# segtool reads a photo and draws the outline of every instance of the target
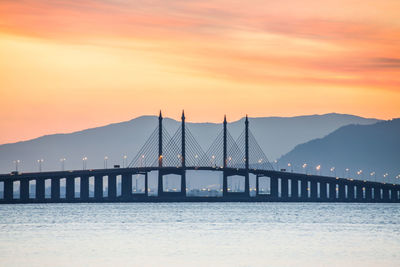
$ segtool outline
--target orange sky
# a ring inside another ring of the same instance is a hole
[[[83,0],[79,1],[57,0],[1,0],[0,6],[0,143],[30,139],[45,134],[72,131],[130,119],[145,114],[157,114],[160,108],[166,116],[179,118],[181,110],[185,109],[189,121],[220,121],[226,112],[230,120],[238,119],[247,113],[251,116],[286,116],[335,112],[387,119],[400,116],[400,0],[302,0],[255,0],[241,1],[225,0],[173,1]]]

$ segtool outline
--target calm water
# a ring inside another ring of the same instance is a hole
[[[199,203],[125,204],[57,204],[35,205],[0,205],[0,266],[108,266],[112,265],[117,266],[400,266],[400,204],[328,204],[306,203]]]

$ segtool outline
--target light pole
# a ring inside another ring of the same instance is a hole
[[[362,178],[361,174],[362,175],[363,172],[364,171],[361,170],[357,171],[358,178],[360,181]],[[361,179],[360,178],[361,176]]]
[[[19,163],[22,161],[19,160],[15,160],[13,161],[15,165],[15,171],[18,172]]]
[[[104,169],[107,169],[108,156],[105,156],[104,159]]]
[[[126,166],[127,157],[125,154],[123,157],[123,168],[127,167]]]
[[[305,162],[302,166],[302,167],[304,170],[305,174],[307,174],[307,165]]]
[[[216,166],[215,159],[215,155],[212,155],[212,164],[214,165],[214,169]]]
[[[293,167],[291,163],[288,163],[288,167],[292,168],[291,169],[292,174],[293,172]]]
[[[320,175],[321,165],[317,165],[319,166],[316,166],[317,175]]]
[[[83,163],[83,170],[85,170],[87,166],[87,160],[88,158],[87,157],[83,157],[82,159]]]
[[[65,162],[66,158],[62,158],[60,159],[61,165],[61,170],[64,171],[65,169]]]
[[[333,172],[334,172],[334,177],[336,177],[336,168],[335,167],[331,167],[330,171]]]
[[[346,173],[345,178],[349,178],[349,168],[346,168],[345,171]]]
[[[376,172],[374,171],[369,174],[371,175],[369,176],[374,177],[374,181],[376,182]]]
[[[144,161],[144,166],[143,163],[144,159],[145,161],[145,155],[142,155],[141,158],[141,167],[145,167],[146,163]]]
[[[43,159],[39,159],[38,161],[37,159],[38,164],[39,172],[42,172],[42,163],[45,161]]]
[[[278,161],[276,160],[274,160],[274,162],[276,165],[276,170],[279,171]]]

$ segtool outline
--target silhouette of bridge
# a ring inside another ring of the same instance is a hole
[[[258,144],[249,127],[249,121],[246,115],[244,130],[236,140],[232,136],[227,128],[226,116],[221,131],[207,150],[203,150],[185,124],[185,116],[183,111],[181,127],[171,136],[163,126],[163,118],[160,110],[158,125],[133,159],[126,168],[97,169],[23,173],[14,172],[0,175],[0,183],[3,183],[3,196],[0,203],[46,203],[69,202],[157,202],[180,201],[194,202],[209,201],[222,201],[265,202],[271,201],[294,202],[400,202],[400,185],[345,178],[311,175],[275,170]],[[217,196],[191,196],[187,194],[187,182],[186,175],[188,171],[207,171],[218,172],[222,177],[222,188]],[[180,177],[180,188],[171,191],[165,190],[163,178],[168,175],[175,175]],[[244,178],[244,190],[239,192],[229,187],[229,179],[238,176]],[[149,195],[149,176],[150,172],[156,172],[158,177],[156,194]],[[132,181],[137,174],[144,178],[144,189],[139,192],[136,187],[134,193]],[[250,176],[255,179],[255,187],[250,194]],[[60,191],[62,179],[65,183],[65,196],[61,196]],[[50,196],[46,196],[46,181],[50,181]],[[94,194],[90,196],[89,189],[91,179],[94,185]],[[268,190],[260,190],[261,181],[268,186]],[[117,177],[121,177],[120,195],[118,189]],[[79,181],[79,196],[76,196],[76,181]],[[104,179],[107,179],[106,193],[104,189]]]

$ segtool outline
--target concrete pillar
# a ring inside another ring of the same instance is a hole
[[[180,191],[181,196],[186,197],[186,170],[183,170],[183,173],[181,175],[181,193]]]
[[[372,186],[368,184],[369,185],[365,185],[365,189],[366,191],[365,190],[366,197],[366,201],[371,202],[372,200]]]
[[[363,201],[363,185],[361,182],[356,184],[357,196],[357,201]]]
[[[25,202],[29,200],[29,181],[28,179],[24,179],[20,181],[20,199]]]
[[[75,177],[67,177],[66,180],[66,200],[69,201],[73,201],[75,197]]]
[[[329,199],[330,201],[334,201],[338,200],[336,198],[336,182],[333,182],[329,183]]]
[[[308,200],[308,181],[306,179],[302,179],[300,180],[301,182],[301,199],[306,200]]]
[[[60,198],[60,178],[56,177],[57,178],[51,178],[51,200],[54,201],[59,200]]]
[[[353,182],[349,182],[348,185],[348,201],[353,202],[355,200],[354,189],[354,184]]]
[[[270,189],[271,193],[270,195],[272,199],[278,199],[278,178],[276,177],[270,177]]]
[[[148,174],[146,171],[145,176],[145,187],[144,185],[145,189],[144,187],[145,193],[145,195],[147,198],[149,189],[148,186]]]
[[[158,195],[157,193],[158,197],[159,197],[163,196],[164,192],[163,187],[163,175],[160,169],[158,172],[158,190],[157,188]],[[227,183],[226,184],[227,186]]]
[[[86,176],[80,176],[80,199],[85,201],[88,200],[89,196],[89,176],[84,175]]]
[[[381,186],[379,185],[375,185],[374,188],[374,199],[376,202],[380,202],[382,200],[381,191]]]
[[[343,202],[346,201],[345,189],[346,183],[344,181],[340,181],[338,182],[339,186],[339,201]]]
[[[260,176],[256,175],[256,196],[260,195],[259,194],[259,177]]]
[[[95,190],[94,195],[96,200],[102,200],[103,198],[103,176],[101,175],[96,175],[95,178],[95,187],[94,185]]]
[[[283,201],[287,201],[288,199],[288,179],[286,178],[281,178],[281,198]]]
[[[292,177],[291,182],[291,198],[295,200],[299,198],[298,181],[298,179],[293,179]]]
[[[327,196],[327,183],[323,181],[321,182],[320,183],[320,198],[322,201],[326,201],[328,199]]]
[[[45,179],[43,178],[36,178],[36,200],[40,202],[44,201],[45,199]]]
[[[387,185],[386,184],[383,188],[383,200],[384,202],[388,202],[390,201],[389,196],[389,189]]]
[[[312,180],[310,184],[310,188],[311,192],[310,193],[310,197],[312,201],[316,201],[318,198],[318,193],[317,182],[318,181]]]
[[[13,197],[13,180],[9,179],[8,179],[4,181],[4,200],[7,201],[12,201]]]
[[[113,200],[117,199],[116,198],[117,192],[116,180],[116,176],[115,174],[112,174],[108,175],[108,199]]]
[[[127,199],[131,197],[132,195],[132,174],[123,174],[122,177],[121,185],[122,197],[125,199]]]

